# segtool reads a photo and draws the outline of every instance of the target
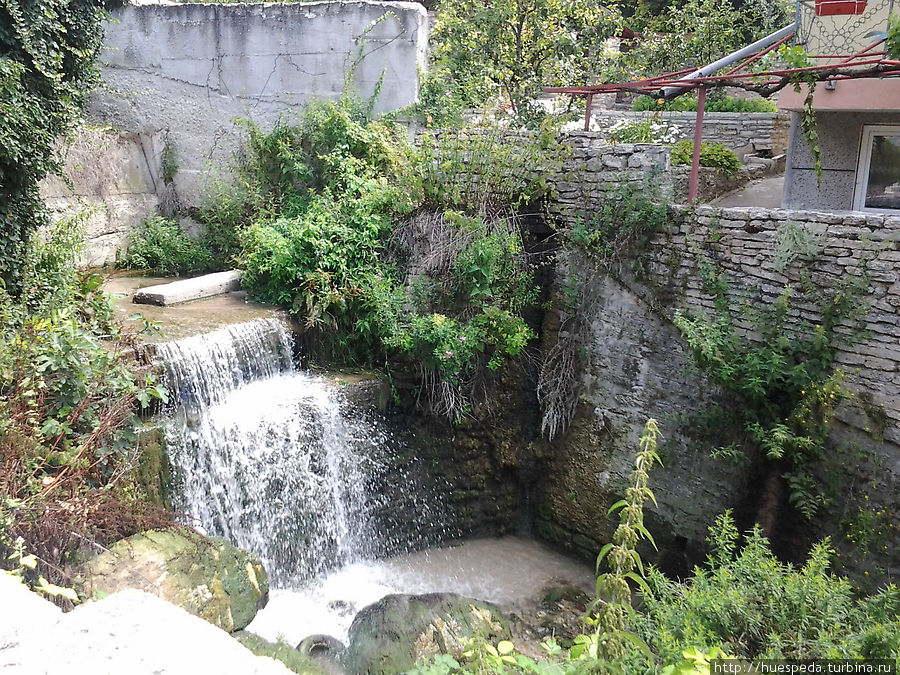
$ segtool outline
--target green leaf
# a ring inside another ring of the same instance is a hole
[[[46,581],[42,575],[38,579],[38,590],[52,597],[63,597],[74,603],[78,603],[79,599],[77,594],[73,589],[57,586]]]
[[[628,631],[619,631],[618,634],[619,635],[633,644],[651,663],[654,661],[654,657],[649,647],[644,640],[635,634]]]
[[[633,581],[647,594],[651,593],[650,587],[644,579],[634,572],[627,572],[624,576],[629,579]]]
[[[613,504],[609,509],[607,515],[611,515],[615,511],[622,508],[627,505],[627,501],[624,499],[622,499]]]

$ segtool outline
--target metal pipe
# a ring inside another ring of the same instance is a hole
[[[691,169],[689,180],[688,200],[689,204],[694,204],[697,199],[699,183],[699,177],[700,159],[702,143],[703,123],[707,86],[700,86],[698,92],[697,110],[696,117],[693,151]]]
[[[586,132],[590,131],[590,123],[592,114],[593,100],[593,93],[588,93],[586,99],[586,110],[584,124],[584,131]]]
[[[689,81],[699,77],[707,77],[718,70],[790,36],[795,30],[793,23],[771,34],[681,78],[680,81]],[[675,86],[670,86],[662,88],[658,96],[668,99],[673,98],[687,90],[686,88]]]

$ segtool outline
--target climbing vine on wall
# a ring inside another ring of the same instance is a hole
[[[860,300],[868,282],[866,271],[833,289],[819,307],[820,322],[813,325],[803,320],[791,320],[797,313],[797,299],[811,301],[810,289],[786,286],[773,304],[751,316],[758,339],[751,339],[737,328],[729,282],[709,254],[698,251],[698,271],[706,291],[714,300],[715,311],[712,315],[685,309],[676,312],[674,321],[692,350],[696,364],[739,401],[737,407],[747,443],[759,449],[779,469],[788,486],[790,503],[806,518],[812,518],[828,501],[814,474],[814,466],[824,458],[826,444],[837,406],[855,396],[844,385],[844,373],[834,365],[837,347],[859,334],[835,329],[848,325],[859,325],[868,308]]]

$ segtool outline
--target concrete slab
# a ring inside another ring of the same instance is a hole
[[[184,279],[161,285],[144,288],[135,293],[132,301],[137,304],[147,304],[161,306],[168,306],[205,298],[240,290],[241,271],[234,270],[214,273],[188,279]]]
[[[104,290],[116,298],[116,315],[128,329],[141,333],[143,342],[159,342],[179,339],[200,333],[209,332],[230,324],[249,321],[257,318],[278,317],[286,321],[290,320],[287,312],[259,303],[247,300],[244,291],[231,292],[173,306],[135,305],[132,301],[133,296],[140,290],[173,281],[172,278],[153,277],[131,272],[117,272],[109,277],[104,285]],[[159,330],[145,330],[145,321],[157,326]]]
[[[746,207],[781,208],[784,185],[784,176],[780,175],[752,181],[740,189],[713,200],[711,204],[722,207]]]

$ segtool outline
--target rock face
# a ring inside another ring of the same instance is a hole
[[[506,620],[493,605],[452,594],[434,594],[421,595],[390,595],[362,610],[353,622],[349,632],[350,644],[344,658],[344,665],[349,672],[388,675],[407,671],[419,660],[441,652],[459,657],[467,639],[478,633],[493,642],[510,638],[510,631]]]
[[[82,569],[82,591],[90,597],[98,597],[126,589],[139,589],[158,596],[229,632],[244,628],[268,601],[268,579],[259,559],[219,538],[206,538],[194,533],[171,531],[152,531],[132,536],[115,544],[111,549],[87,562]]]
[[[198,673],[215,673],[219,675],[289,675],[290,671],[277,661],[255,656],[231,637],[207,623],[175,606],[149,594],[132,590],[114,594],[100,601],[81,606],[66,614],[30,591],[9,575],[0,573],[0,640],[0,671],[28,675],[67,673],[78,675],[85,673],[128,673],[132,675],[194,675]]]
[[[578,413],[570,430],[556,442],[554,461],[546,463],[546,477],[538,483],[536,529],[539,536],[585,559],[593,559],[615,531],[616,519],[606,517],[608,508],[626,492],[642,428],[649,416],[658,419],[664,435],[659,450],[665,466],[652,469],[650,483],[659,505],[646,504],[645,517],[661,553],[645,550],[641,553],[670,571],[689,572],[692,564],[702,558],[707,527],[714,517],[742,499],[748,478],[737,464],[712,460],[681,422],[718,403],[716,387],[690,371],[690,358],[674,327],[655,315],[652,309],[625,286],[611,279],[600,281],[590,306],[590,342],[584,346],[585,362]]]

